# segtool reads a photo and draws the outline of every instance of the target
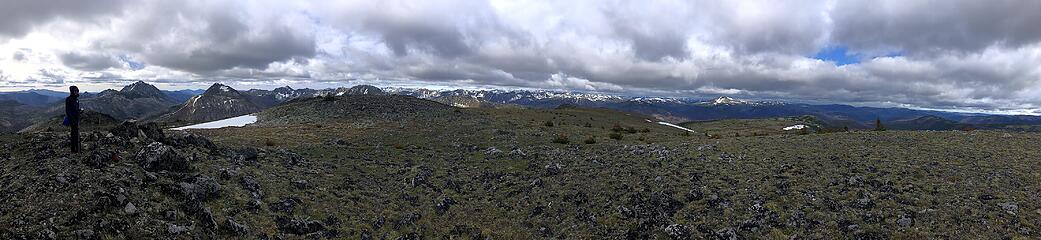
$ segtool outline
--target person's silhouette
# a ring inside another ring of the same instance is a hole
[[[65,108],[67,125],[71,128],[69,143],[70,147],[72,153],[77,153],[81,151],[80,144],[79,132],[80,114],[81,112],[78,100],[79,94],[79,89],[75,86],[70,86],[70,95],[65,100]]]

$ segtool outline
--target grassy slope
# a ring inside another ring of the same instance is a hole
[[[1020,226],[1037,229],[1038,187],[1041,182],[1037,153],[1030,144],[1039,140],[1037,135],[990,132],[869,132],[712,139],[682,135],[682,131],[645,122],[643,117],[596,109],[527,110],[515,109],[465,110],[477,116],[462,122],[428,122],[354,128],[335,126],[240,128],[206,132],[224,144],[261,144],[251,136],[270,136],[275,147],[286,147],[328,164],[328,171],[310,179],[332,193],[319,194],[307,202],[309,214],[319,217],[330,213],[348,221],[355,231],[391,236],[412,232],[431,236],[450,235],[463,229],[499,236],[562,236],[575,237],[608,236],[623,237],[641,228],[638,218],[621,213],[623,208],[636,209],[664,194],[684,205],[662,219],[649,218],[659,224],[677,223],[696,227],[695,234],[733,229],[741,235],[824,237],[864,235],[955,237],[958,231],[983,236],[1015,236]],[[749,121],[697,123],[696,129],[746,132],[750,129],[783,127],[796,122],[786,120],[751,126]],[[651,129],[649,133],[628,134],[620,141],[605,139],[614,124]],[[595,136],[598,144],[583,144],[573,137],[570,145],[549,143],[554,135]],[[446,197],[459,203],[443,214],[437,214],[436,207]],[[394,226],[391,222],[414,215],[422,216],[415,225]],[[1019,204],[1020,215],[1010,215],[997,204],[1008,202]],[[901,228],[894,221],[905,216],[915,219],[913,227]],[[336,138],[348,140],[350,147],[322,144]],[[427,170],[429,186],[411,184]],[[562,165],[562,173],[554,175],[545,166]],[[740,228],[745,222],[766,221],[751,229]],[[693,188],[704,196],[695,200],[686,197]],[[984,195],[998,196],[996,200],[977,200]],[[545,121],[554,121],[554,127],[545,127]],[[664,234],[655,226],[650,232]],[[509,153],[518,148],[524,155]],[[389,224],[373,225],[381,219]],[[986,227],[974,223],[986,221]]]

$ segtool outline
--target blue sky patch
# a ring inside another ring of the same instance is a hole
[[[841,66],[851,64],[856,64],[860,63],[862,56],[856,53],[852,53],[848,51],[848,47],[841,45],[837,46],[830,46],[820,50],[813,57],[813,58],[826,61],[834,62],[837,66]]]
[[[145,66],[144,64],[136,61],[133,61],[129,56],[125,55],[121,55],[120,54],[119,59],[127,63],[128,67],[133,70],[140,70],[144,68]]]

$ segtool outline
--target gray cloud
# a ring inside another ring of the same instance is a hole
[[[827,5],[819,1],[807,0],[794,0],[792,1],[698,1],[697,9],[701,11],[692,14],[706,15],[707,19],[703,20],[709,33],[705,38],[716,44],[728,46],[745,53],[774,52],[801,54],[811,54],[826,43],[826,35],[829,28],[827,10]]]
[[[63,19],[75,21],[91,21],[96,17],[110,14],[119,13],[125,1],[121,0],[103,0],[91,1],[69,0],[38,1],[34,0],[8,0],[3,2],[3,6],[0,10],[0,37],[6,36],[11,37],[19,37],[27,33],[37,26],[58,19]]]
[[[84,53],[71,52],[67,53],[63,53],[59,54],[59,58],[65,66],[76,69],[86,71],[97,71],[112,68],[118,68],[123,66],[122,63],[113,57],[108,55],[95,53]]]
[[[1041,38],[1041,29],[1037,25],[1041,20],[1041,2],[1025,0],[1006,0],[984,1],[963,0],[951,1],[911,1],[888,0],[884,1],[838,1],[830,15],[834,22],[833,38],[836,42],[849,45],[858,49],[871,50],[905,51],[911,54],[953,51],[976,51],[994,45],[999,45],[1012,48],[1037,43]]]
[[[470,55],[483,44],[493,40],[524,41],[526,37],[503,23],[498,15],[486,1],[449,0],[442,2],[386,1],[381,2],[353,3],[324,10],[325,14],[337,22],[335,27],[352,32],[375,34],[397,56],[404,56],[410,53],[427,53],[449,58]],[[466,14],[458,14],[461,9]]]
[[[141,13],[127,17],[129,21],[110,37],[98,42],[96,48],[105,50],[130,52],[149,64],[195,73],[206,73],[238,67],[258,69],[263,69],[273,62],[285,61],[297,57],[314,57],[316,41],[308,26],[291,25],[302,22],[273,14],[242,12],[234,10],[237,6],[224,2],[206,2],[162,1],[134,8]]]

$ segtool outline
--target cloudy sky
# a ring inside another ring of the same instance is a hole
[[[411,86],[533,88],[672,96],[711,96],[724,94],[760,98],[924,107],[1041,112],[1041,13],[1041,0],[971,0],[917,1],[913,0],[829,1],[627,1],[605,0],[535,1],[395,1],[253,1],[55,0],[4,0],[0,12],[0,90],[58,87],[75,84],[96,90],[143,79],[169,89],[201,88],[218,81],[242,88],[269,88],[277,86],[318,87],[368,83],[383,86]]]

